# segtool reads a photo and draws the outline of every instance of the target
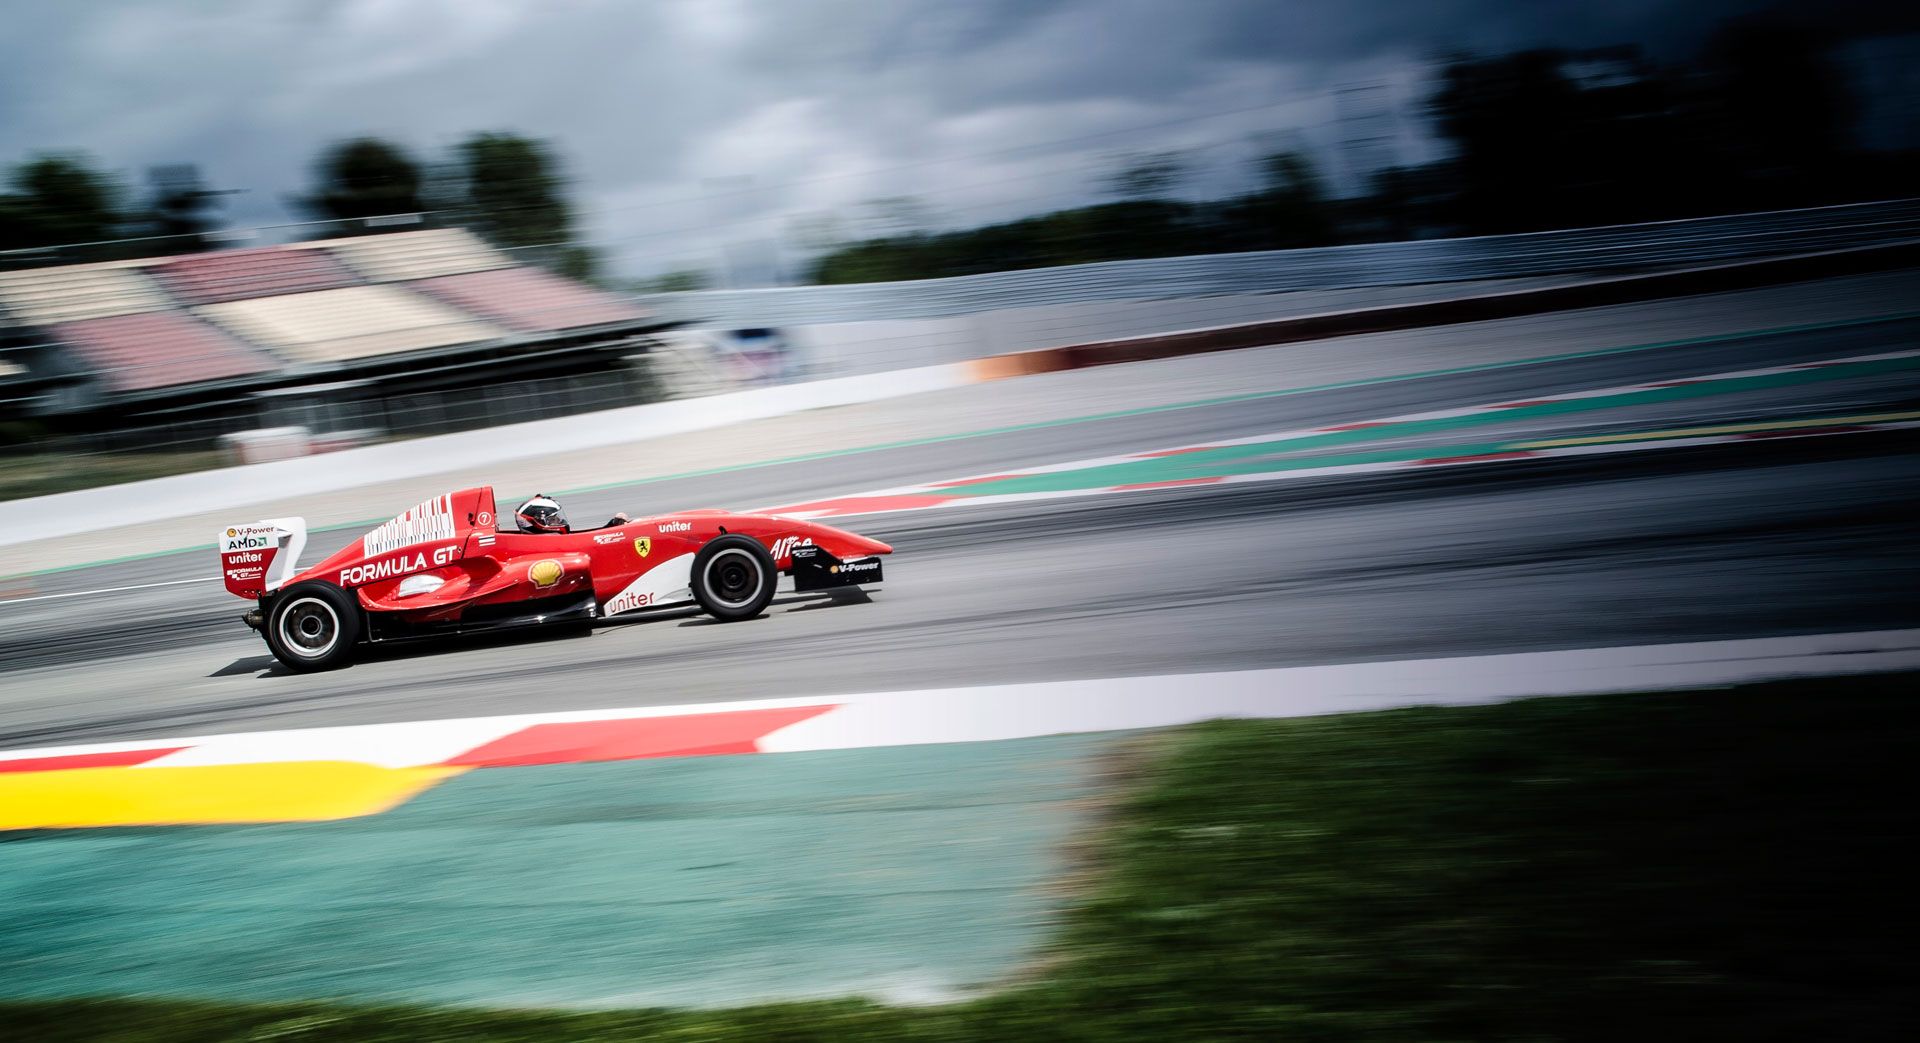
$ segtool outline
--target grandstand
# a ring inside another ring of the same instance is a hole
[[[338,288],[357,284],[360,280],[323,250],[258,248],[226,251],[190,256],[156,266],[154,274],[176,300],[188,305],[204,305]]]
[[[547,332],[628,321],[633,310],[631,305],[535,269],[509,268],[427,278],[409,285],[444,302],[520,332]]]
[[[62,391],[37,397],[0,395],[10,410],[29,413],[60,427],[95,430],[151,415],[244,427],[310,390],[316,395],[351,388],[363,407],[386,398],[488,388],[505,380],[535,381],[603,370],[645,348],[644,333],[665,326],[628,300],[521,265],[462,229],[437,228],[173,257],[110,261],[0,273],[0,384]]]
[[[492,341],[507,336],[506,330],[457,312],[434,301],[392,286],[352,286],[206,305],[197,311],[226,329],[268,349],[291,364],[314,368],[406,352]]]
[[[51,326],[65,322],[164,310],[172,303],[163,290],[141,270],[150,264],[138,262],[105,262],[17,272],[0,273],[0,303],[15,321],[28,325]]]
[[[269,373],[276,365],[272,357],[249,348],[190,315],[172,311],[153,311],[91,318],[55,324],[46,328],[56,341],[83,362],[82,371],[94,374],[108,396],[144,392]]]
[[[513,267],[513,262],[464,231],[457,229],[429,229],[383,235],[324,241],[304,245],[329,251],[370,282],[393,282],[424,279]]]

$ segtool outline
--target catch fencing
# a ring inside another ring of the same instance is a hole
[[[1144,259],[915,281],[641,295],[639,302],[664,317],[721,328],[784,327],[883,320],[950,317],[1013,308],[1056,306],[1098,301],[1280,293],[1653,270],[1920,240],[1920,198],[1840,206],[1523,234],[1393,242],[1267,252]]]

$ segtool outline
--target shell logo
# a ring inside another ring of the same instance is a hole
[[[226,535],[230,538],[237,536],[237,529],[229,527],[226,531]]]
[[[557,584],[564,575],[564,568],[557,559],[545,559],[530,566],[528,570],[528,578],[538,588],[549,588]]]

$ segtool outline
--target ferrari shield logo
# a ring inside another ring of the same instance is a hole
[[[634,540],[634,547],[638,555],[643,558],[647,557],[650,553],[651,547],[651,539],[648,537],[641,537]]]

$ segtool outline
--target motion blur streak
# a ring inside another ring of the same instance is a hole
[[[5,692],[0,725],[12,747],[212,731],[375,722],[551,709],[550,692],[565,690],[569,710],[633,706],[637,695],[673,703],[1132,674],[1154,674],[1920,626],[1911,591],[1920,577],[1903,520],[1920,514],[1920,465],[1909,433],[1890,431],[1504,463],[1268,485],[1183,486],[1106,499],[1064,498],[877,516],[862,529],[896,547],[902,563],[870,606],[783,595],[753,635],[676,614],[604,627],[586,643],[533,639],[396,650],[343,672],[297,679],[277,675],[225,596],[194,586],[2,606]],[[1720,339],[1663,352],[1592,357],[1156,412],[651,483],[640,490],[649,509],[775,502],[794,491],[920,483],[1498,402],[1875,354],[1911,339],[1920,322],[1904,321],[1778,336]],[[1635,403],[1579,415],[1497,418],[1475,429],[1475,442],[1532,442],[1901,412],[1918,398],[1911,370]],[[49,593],[194,576],[206,567],[198,553],[48,577]],[[1394,443],[1397,451],[1435,458],[1458,455],[1460,434],[1441,430]],[[569,498],[580,515],[633,507],[634,490],[613,488]],[[1163,381],[1208,363],[1196,358],[1146,367]],[[312,552],[326,554],[357,532],[320,534]],[[531,673],[549,681],[535,689],[497,682]]]
[[[1920,4],[1767,0],[1469,3],[1086,0],[680,0],[652,3],[100,0],[8,5],[0,18],[0,1039],[770,1039],[1908,1039],[1920,951],[1893,910],[1911,905],[1920,609]]]

